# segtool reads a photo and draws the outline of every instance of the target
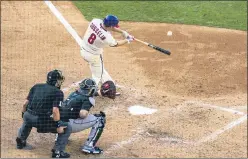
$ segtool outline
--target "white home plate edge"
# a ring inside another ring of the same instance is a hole
[[[130,106],[128,109],[129,112],[133,115],[141,115],[148,114],[152,114],[158,111],[157,110],[157,109],[148,108],[140,105],[133,105],[135,106]]]

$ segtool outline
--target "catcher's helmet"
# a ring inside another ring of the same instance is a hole
[[[65,78],[64,77],[62,73],[62,71],[58,70],[52,70],[54,71],[50,71],[47,75],[47,84],[49,84],[55,86],[59,79],[60,80],[63,82]],[[60,87],[60,86],[62,83],[58,86],[56,87]]]
[[[88,78],[84,79],[80,84],[79,82],[80,89],[81,90],[79,90],[82,95],[91,96],[93,96],[97,90],[97,86],[95,81],[94,80],[90,78]]]
[[[120,27],[118,25],[119,21],[117,17],[113,15],[108,15],[104,18],[103,22],[106,27]]]

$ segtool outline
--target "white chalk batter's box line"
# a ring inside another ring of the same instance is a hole
[[[181,104],[180,105],[178,111],[182,108],[186,106],[188,104],[196,104],[200,106],[207,107],[209,107],[217,109],[224,111],[226,111],[233,114],[242,115],[240,118],[231,122],[225,126],[219,129],[208,135],[203,137],[196,141],[183,140],[171,137],[165,138],[161,138],[159,139],[166,142],[167,141],[173,142],[174,141],[182,145],[193,145],[195,146],[205,142],[214,141],[219,135],[232,128],[240,124],[246,120],[247,120],[247,115],[246,113],[235,110],[234,109],[226,108],[219,106],[208,104],[198,101],[186,101]],[[127,145],[138,141],[142,139],[143,139],[143,135],[146,134],[149,136],[153,136],[147,132],[143,130],[137,130],[137,133],[125,141],[118,142],[112,145],[104,154],[108,154],[112,152],[122,148]]]
[[[238,118],[238,119],[231,122],[225,126],[219,129],[207,136],[201,138],[201,139],[194,143],[195,144],[200,144],[204,142],[211,141],[215,140],[219,135],[230,129],[231,129],[236,126],[240,124],[246,120],[247,120],[247,114],[243,112],[235,110],[236,109],[227,108],[215,105],[208,104],[198,101],[186,101],[185,104],[196,104],[200,106],[207,107],[209,107],[217,109],[228,112],[234,114],[238,115],[242,115],[242,117]]]
[[[246,115],[244,114],[248,115],[245,113],[231,108],[227,108],[215,105],[209,104],[204,103],[199,101],[187,101],[183,103],[188,104],[195,104],[205,107],[209,107],[217,109],[224,111],[231,112],[229,113],[240,115]]]

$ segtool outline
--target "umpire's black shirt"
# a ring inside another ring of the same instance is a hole
[[[43,114],[48,114],[46,113],[52,114],[52,111],[53,107],[58,107],[62,104],[64,96],[63,92],[61,90],[54,86],[47,84],[35,84],[30,90],[29,94],[27,98],[29,100],[28,109],[30,109],[35,112]]]

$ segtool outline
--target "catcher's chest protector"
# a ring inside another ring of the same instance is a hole
[[[61,120],[65,121],[69,121],[69,119],[75,119],[79,118],[79,114],[81,109],[85,109],[83,108],[86,107],[86,109],[92,107],[92,105],[90,101],[89,102],[89,97],[85,96],[83,96],[75,92],[74,92],[65,100],[63,104],[60,108]]]

